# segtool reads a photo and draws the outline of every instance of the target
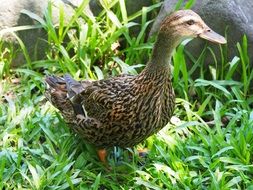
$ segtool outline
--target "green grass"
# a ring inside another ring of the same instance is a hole
[[[104,9],[97,18],[83,13],[83,10],[88,1],[84,1],[67,26],[64,25],[64,12],[60,10],[60,22],[57,28],[51,23],[51,9],[49,5],[45,20],[27,11],[22,12],[39,21],[41,27],[48,31],[48,42],[50,46],[45,60],[31,61],[24,45],[19,38],[20,48],[25,55],[27,63],[18,69],[11,69],[10,64],[16,53],[12,47],[0,43],[0,149],[0,189],[158,189],[253,189],[253,100],[252,85],[253,71],[250,67],[247,49],[247,40],[246,36],[237,44],[238,54],[230,61],[227,57],[227,46],[220,47],[221,60],[217,61],[217,56],[207,45],[198,57],[194,57],[188,52],[184,51],[185,42],[178,47],[173,56],[173,84],[177,97],[177,106],[171,123],[158,133],[136,147],[127,151],[119,149],[112,149],[108,159],[111,167],[110,171],[99,162],[94,149],[80,140],[68,128],[58,111],[49,104],[43,95],[44,88],[43,79],[46,74],[53,73],[59,75],[68,72],[77,79],[99,79],[124,72],[135,74],[141,71],[147,58],[151,51],[154,40],[144,41],[147,28],[152,22],[147,20],[147,13],[156,9],[160,4],[145,8],[133,15],[127,15],[123,0],[114,0],[103,4]],[[131,21],[138,16],[142,16],[141,31],[137,37],[129,35],[129,29],[137,24]],[[136,154],[137,147],[151,149],[146,158],[139,158]],[[214,65],[205,66],[205,59],[207,53],[212,53]],[[194,65],[187,70],[187,57]],[[239,79],[235,80],[237,71],[241,71]],[[178,1],[175,10],[181,6],[182,1]],[[188,9],[195,1],[188,1]],[[129,158],[129,151],[134,155]],[[121,47],[115,48],[120,43]]]

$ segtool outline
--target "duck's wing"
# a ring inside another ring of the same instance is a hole
[[[46,90],[45,95],[50,102],[57,108],[61,111],[65,119],[69,120],[70,119],[74,120],[77,114],[82,115],[85,117],[91,117],[103,122],[113,110],[113,104],[118,101],[120,101],[124,93],[123,93],[128,87],[130,82],[134,76],[130,75],[124,75],[103,80],[95,81],[76,81],[69,75],[65,75],[63,78],[54,76],[49,76],[45,79],[47,86]]]
[[[99,119],[102,123],[104,119],[111,119],[108,115],[112,113],[116,103],[120,102],[124,96],[124,94],[131,85],[130,84],[134,76],[130,75],[125,75],[123,76],[119,76],[108,79],[103,80],[95,81],[89,86],[83,90],[80,94],[82,101],[82,105],[83,107],[86,111],[89,116],[92,117]]]

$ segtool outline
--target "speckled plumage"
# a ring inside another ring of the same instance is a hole
[[[115,77],[105,80],[90,82],[87,86],[80,83],[76,83],[81,92],[72,98],[67,99],[67,86],[63,83],[70,80],[68,74],[64,79],[50,76],[46,78],[46,82],[51,86],[46,93],[47,98],[60,110],[63,116],[70,127],[87,141],[99,148],[105,148],[114,146],[127,147],[133,146],[144,140],[151,135],[157,132],[166,125],[169,121],[174,108],[174,94],[168,74],[168,71],[164,70],[157,73],[148,74],[144,71],[140,75],[134,76],[127,75]],[[77,107],[72,105],[82,105],[83,112]]]
[[[212,41],[220,43],[224,43],[225,39],[212,31],[205,24],[197,14],[189,10],[175,12],[164,20],[158,35],[157,40],[154,46],[151,58],[146,67],[140,74],[135,76],[129,75],[122,75],[103,80],[93,81],[89,81],[85,80],[80,82],[73,80],[69,75],[65,75],[63,79],[55,76],[50,76],[45,79],[48,86],[45,95],[55,107],[59,109],[64,118],[71,128],[88,142],[99,148],[106,148],[114,146],[125,147],[131,147],[141,142],[151,135],[157,132],[167,124],[172,116],[175,104],[174,100],[175,96],[173,90],[170,77],[170,67],[169,65],[173,49],[186,37],[195,37],[199,36]]]

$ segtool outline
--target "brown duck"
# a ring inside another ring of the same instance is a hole
[[[46,77],[47,88],[45,94],[47,98],[55,107],[59,109],[68,125],[73,130],[88,142],[98,147],[100,159],[105,162],[105,149],[113,146],[126,147],[131,147],[141,142],[164,127],[169,122],[174,110],[175,102],[175,97],[171,82],[170,63],[173,50],[177,47],[184,38],[191,38],[200,37],[216,43],[224,44],[226,41],[223,37],[211,30],[197,14],[190,10],[179,10],[164,19],[161,26],[153,49],[151,58],[142,72],[136,76],[128,75],[122,75],[102,80],[94,81],[75,81],[68,74],[62,78],[54,76],[50,76]]]

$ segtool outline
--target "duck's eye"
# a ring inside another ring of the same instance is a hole
[[[196,22],[193,20],[189,20],[185,23],[187,23],[187,25],[192,25]]]

